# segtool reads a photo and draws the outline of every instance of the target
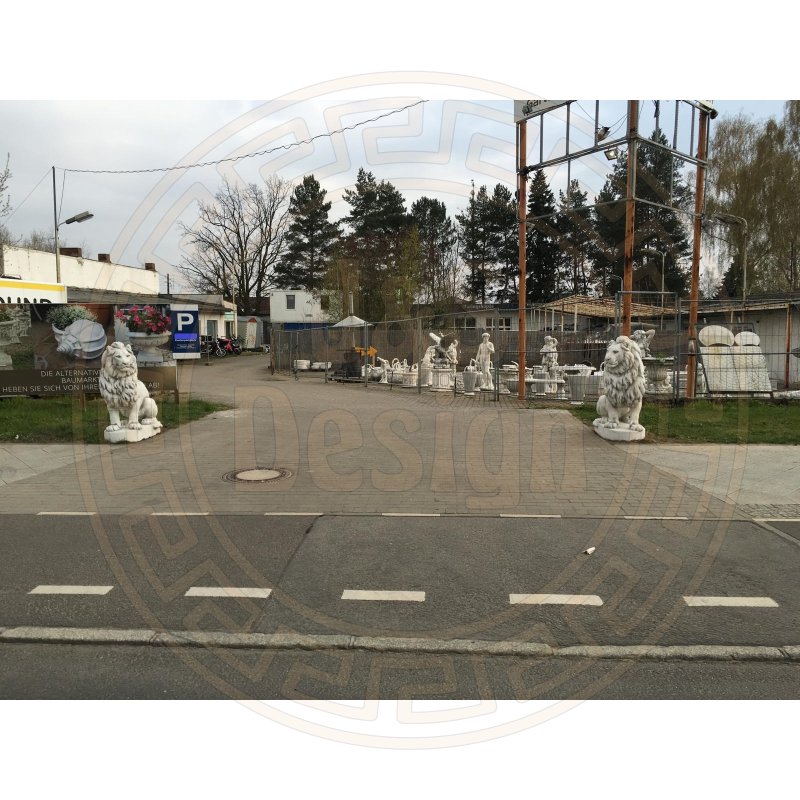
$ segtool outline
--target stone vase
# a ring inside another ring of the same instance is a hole
[[[168,332],[153,334],[134,332],[129,331],[128,336],[131,347],[136,354],[139,365],[148,364],[160,365],[169,359],[165,353],[161,348],[170,341],[172,335]]]
[[[646,391],[658,394],[672,393],[672,388],[670,381],[670,376],[672,372],[673,361],[672,357],[663,358],[645,357],[642,359],[645,369],[647,382]]]

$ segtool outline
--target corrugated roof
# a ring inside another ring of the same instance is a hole
[[[581,316],[593,318],[614,319],[616,315],[616,302],[614,298],[593,298],[582,295],[573,295],[543,304],[538,307],[557,311],[572,315],[576,313]],[[632,316],[639,318],[657,317],[667,313],[672,313],[672,309],[665,309],[647,304],[637,303],[632,303],[631,308]]]

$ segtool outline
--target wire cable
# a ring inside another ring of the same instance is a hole
[[[96,169],[82,169],[64,168],[64,172],[91,174],[138,174],[164,172],[216,165],[227,162],[232,162],[247,158],[270,154],[282,150],[292,149],[302,145],[311,143],[318,139],[331,137],[337,134],[345,132],[409,109],[429,101],[423,99],[405,106],[353,124],[334,131],[316,135],[304,140],[297,141],[286,145],[281,145],[252,153],[222,158],[217,160],[159,168],[120,170]]]

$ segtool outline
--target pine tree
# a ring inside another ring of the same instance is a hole
[[[338,224],[329,221],[331,203],[326,201],[326,193],[313,175],[306,175],[301,183],[294,188],[289,209],[290,221],[286,238],[287,246],[286,253],[275,268],[275,282],[277,287],[286,289],[301,288],[311,292],[319,290],[330,261],[331,255],[339,234]]]
[[[464,285],[465,291],[473,301],[487,304],[491,286],[493,266],[489,227],[489,199],[486,186],[481,186],[476,194],[473,182],[468,208],[455,216],[459,226],[462,257],[467,269]]]
[[[344,257],[358,272],[361,315],[370,320],[381,320],[385,318],[385,284],[388,277],[398,269],[404,244],[410,224],[402,194],[389,182],[376,180],[373,174],[360,167],[354,189],[344,191],[344,197],[352,209],[345,220],[349,230],[344,239]]]
[[[591,277],[590,263],[593,252],[594,233],[592,227],[591,209],[586,205],[587,192],[581,190],[578,180],[572,179],[566,192],[559,191],[559,205],[556,226],[559,232],[566,270],[564,277],[567,282],[565,289],[573,294],[588,294]]]
[[[425,301],[431,305],[434,315],[452,311],[456,286],[453,272],[454,252],[457,240],[457,234],[452,220],[448,217],[445,205],[440,201],[424,196],[411,205],[410,217],[418,235],[419,270],[420,290]]]
[[[487,206],[489,248],[494,265],[493,275],[496,285],[492,293],[494,298],[498,303],[509,304],[517,301],[518,293],[517,281],[519,270],[519,248],[516,198],[507,186],[497,183]]]
[[[646,263],[642,250],[649,249],[664,252],[664,280],[665,290],[682,296],[689,291],[689,267],[680,265],[680,260],[689,254],[688,227],[690,216],[681,212],[690,209],[692,194],[682,174],[683,162],[658,145],[667,145],[667,139],[660,130],[655,130],[649,141],[640,141],[637,148],[636,199],[644,201],[635,204],[634,241],[634,291],[658,292],[661,288],[661,263],[659,257]],[[597,199],[594,217],[597,234],[593,257],[600,294],[613,293],[621,288],[624,266],[625,222],[627,183],[627,152],[618,159]]]
[[[528,304],[547,302],[557,297],[562,292],[561,273],[564,259],[559,243],[556,222],[554,195],[548,184],[543,170],[539,169],[532,173],[529,189],[527,208],[528,223],[526,237],[527,256],[526,261],[526,292]]]

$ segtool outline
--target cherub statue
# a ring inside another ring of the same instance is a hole
[[[639,347],[642,357],[651,357],[650,346],[652,340],[655,334],[655,329],[648,330],[640,329],[632,331],[631,338]]]

